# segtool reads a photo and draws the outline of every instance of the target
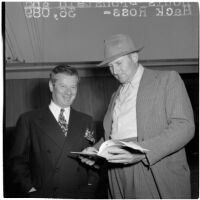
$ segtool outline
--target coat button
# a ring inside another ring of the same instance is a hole
[[[50,155],[51,152],[48,148],[47,153],[49,153]]]
[[[56,167],[55,170],[57,172],[61,169],[58,167]]]

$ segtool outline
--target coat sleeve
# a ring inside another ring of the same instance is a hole
[[[194,123],[192,107],[184,84],[182,80],[177,72],[172,71],[169,75],[168,83],[166,89],[165,106],[165,110],[167,118],[167,125],[158,136],[152,138],[148,140],[141,142],[142,146],[150,150],[146,155],[149,166],[154,164],[163,158],[181,149],[191,140],[194,135]]]
[[[31,174],[29,164],[30,141],[29,132],[29,124],[27,119],[22,115],[17,122],[15,136],[13,146],[10,153],[8,161],[13,178],[14,182],[20,185],[20,186],[25,192],[29,191],[32,187],[31,178]]]

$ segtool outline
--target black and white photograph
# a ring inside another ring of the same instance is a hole
[[[199,5],[198,1],[141,2],[137,1],[65,1],[61,2],[57,1],[6,1],[1,3],[2,36],[3,94],[2,174],[2,198],[101,199],[199,199]]]

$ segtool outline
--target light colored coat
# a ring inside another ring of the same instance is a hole
[[[149,164],[142,162],[135,165],[134,172],[134,182],[136,194],[136,198],[154,198],[155,188],[151,189],[151,185],[155,185],[157,191],[156,192],[160,198],[190,198],[191,189],[190,186],[190,172],[186,158],[184,146],[191,140],[194,135],[194,124],[192,107],[186,90],[183,82],[177,72],[173,71],[164,71],[150,70],[145,68],[140,84],[137,97],[136,109],[138,142],[145,148],[150,150],[146,155]],[[111,132],[112,120],[112,114],[115,100],[118,94],[120,87],[112,97],[104,120],[105,139],[108,139]],[[146,174],[150,177],[149,181],[155,183],[149,185],[149,187],[143,187],[143,183],[149,180],[140,176],[141,173]],[[148,196],[149,192],[144,190],[151,190],[152,196]],[[157,198],[156,193],[155,196]]]

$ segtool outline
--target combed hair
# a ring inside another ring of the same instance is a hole
[[[78,79],[79,82],[79,77],[78,73],[76,69],[71,67],[67,65],[59,65],[54,68],[52,70],[50,74],[50,81],[54,84],[56,80],[55,77],[55,75],[59,73],[68,75],[72,76],[76,76]]]

